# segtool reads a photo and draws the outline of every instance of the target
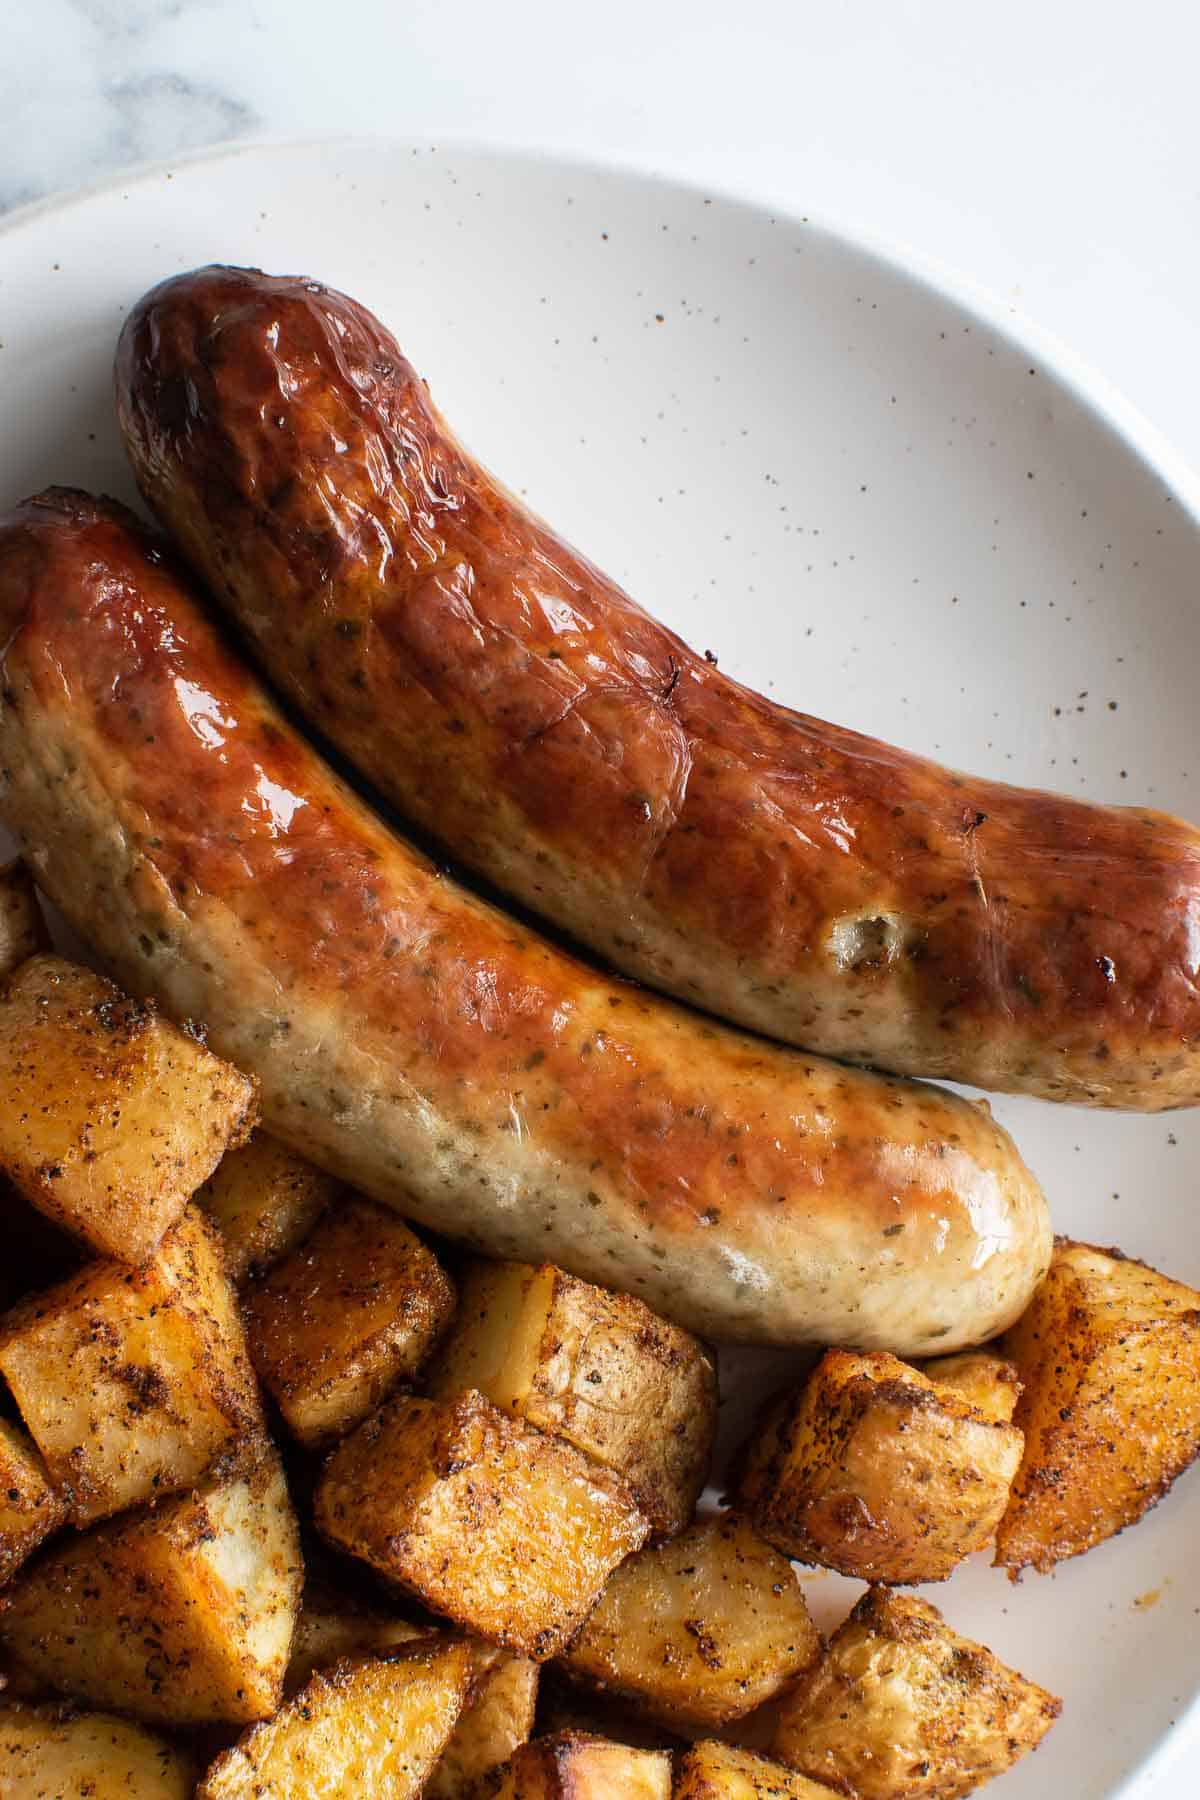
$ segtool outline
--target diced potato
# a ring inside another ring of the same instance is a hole
[[[434,1629],[376,1609],[359,1606],[318,1584],[308,1584],[305,1588],[294,1633],[284,1689],[289,1696],[305,1685],[316,1669],[326,1669],[347,1658],[381,1656],[434,1635]]]
[[[462,1712],[435,1771],[424,1791],[429,1800],[457,1800],[478,1780],[509,1759],[529,1737],[533,1728],[540,1668],[533,1661],[493,1650],[482,1660],[474,1645],[477,1676],[472,1698]]]
[[[965,1556],[989,1543],[1002,1516],[1023,1446],[1019,1428],[984,1416],[948,1387],[940,1387],[887,1352],[856,1354],[834,1350],[823,1356],[804,1387],[781,1404],[747,1457],[737,1495],[763,1536],[786,1555],[868,1580],[904,1584],[944,1580]]]
[[[719,1727],[763,1704],[818,1658],[822,1644],[789,1561],[768,1546],[743,1517],[728,1513],[700,1521],[668,1543],[645,1550],[625,1562],[611,1578],[596,1607],[562,1659],[568,1672],[627,1700],[666,1723],[702,1728]]]
[[[474,1670],[469,1646],[461,1641],[443,1640],[395,1652],[384,1658],[341,1661],[330,1670],[316,1672],[305,1687],[271,1719],[248,1730],[234,1748],[218,1758],[199,1787],[196,1800],[308,1800],[314,1795],[371,1796],[371,1800],[416,1800],[444,1748],[469,1692]]]
[[[715,1740],[704,1740],[691,1746],[676,1759],[673,1800],[830,1800],[830,1789],[786,1768],[781,1764],[749,1750]]]
[[[833,1636],[819,1665],[799,1682],[780,1713],[772,1753],[803,1774],[863,1800],[955,1800],[1007,1769],[1042,1739],[1062,1709],[1058,1699],[1000,1662],[988,1649],[954,1634],[935,1607],[913,1596],[878,1587],[868,1590]]]
[[[125,996],[104,978],[55,956],[38,955],[21,966],[0,1002],[0,1167],[35,1206],[100,1253],[135,1265],[145,1260],[229,1146],[241,1142],[255,1119],[255,1083],[157,1015],[152,1006]]]
[[[557,1653],[582,1623],[615,1565],[644,1542],[650,1527],[618,1479],[568,1445],[504,1415],[473,1391],[443,1404],[415,1398],[394,1399],[333,1451],[317,1488],[316,1524],[329,1540],[415,1592],[433,1610],[453,1618],[472,1632],[540,1661]]]
[[[191,1757],[168,1741],[131,1722],[109,1714],[80,1711],[67,1706],[30,1706],[18,1703],[0,1704],[0,1800],[192,1800],[196,1773]]]
[[[1078,1555],[1137,1521],[1161,1498],[1200,1450],[1200,1293],[1118,1253],[1064,1240],[1057,1243],[1050,1269],[1027,1310],[1003,1341],[1025,1384],[1015,1417],[1025,1432],[1025,1452],[997,1538],[996,1560],[1015,1580],[1028,1565],[1043,1573],[1063,1559]]]
[[[363,1421],[398,1383],[418,1369],[453,1313],[456,1291],[438,1261],[393,1210],[348,1193],[324,1214],[308,1238],[244,1291],[244,1307],[250,1351],[257,1370],[293,1434],[310,1449],[332,1441]]]
[[[137,1270],[112,1261],[93,1263],[58,1287],[35,1297],[0,1319],[0,1368],[56,1485],[65,1496],[73,1524],[83,1525],[187,1485],[263,1429],[259,1398],[231,1288],[226,1279],[214,1226],[194,1207],[163,1238],[155,1255]]]
[[[0,1599],[0,1642],[33,1677],[99,1706],[112,1706],[152,1722],[191,1724],[214,1722],[247,1723],[270,1715],[279,1703],[297,1607],[301,1574],[298,1533],[278,1460],[267,1450],[252,1470],[110,1522],[40,1557]]]
[[[6,981],[31,955],[49,948],[49,935],[29,869],[19,858],[0,867],[0,982]]]
[[[425,1793],[453,1800],[484,1772],[507,1759],[532,1730],[539,1671],[536,1664],[475,1639],[470,1641],[476,1683]],[[391,1614],[354,1605],[345,1596],[316,1584],[306,1586],[292,1646],[285,1691],[290,1695],[305,1684],[317,1668],[328,1668],[345,1658],[384,1654],[409,1643],[440,1637],[435,1628],[415,1624]]]
[[[342,1190],[338,1182],[263,1131],[256,1131],[247,1143],[229,1150],[195,1197],[217,1223],[224,1244],[227,1273],[235,1283],[264,1270],[304,1240],[325,1209]]]
[[[937,1386],[950,1389],[992,1422],[1012,1423],[1021,1390],[1021,1382],[1015,1364],[993,1351],[977,1350],[958,1353],[917,1363],[915,1367]]]
[[[566,1732],[538,1739],[521,1747],[509,1762],[481,1781],[476,1791],[482,1800],[587,1800],[668,1800],[671,1792],[671,1760],[666,1752],[638,1749],[582,1733]]]
[[[61,1495],[52,1487],[36,1447],[22,1429],[0,1418],[0,1585],[6,1584],[37,1547],[67,1519],[67,1507]]]
[[[707,1474],[716,1422],[717,1382],[714,1358],[697,1337],[651,1312],[640,1300],[592,1285],[550,1265],[479,1261],[465,1279],[456,1326],[429,1384],[434,1395],[447,1396],[474,1387],[499,1407],[568,1442],[623,1477],[657,1535],[669,1535],[689,1522]]]

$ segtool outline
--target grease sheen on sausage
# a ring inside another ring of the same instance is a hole
[[[580,1275],[638,1293],[666,1314],[722,1340],[880,1344],[911,1355],[984,1339],[1019,1315],[1049,1254],[1043,1196],[1006,1135],[982,1108],[935,1088],[843,1068],[736,1032],[589,969],[461,888],[390,831],[323,764],[229,651],[164,559],[117,507],[55,489],[0,525],[0,807],[48,893],[134,992],[153,994],[175,1018],[202,1020],[217,1051],[259,1078],[268,1128],[311,1159],[420,1221],[496,1255],[557,1262]]]
[[[121,335],[116,390],[128,448],[144,494],[256,643],[269,673],[376,787],[468,863],[631,975],[750,1028],[856,1063],[1095,1105],[1155,1110],[1200,1100],[1200,832],[1147,809],[1104,807],[971,778],[765,700],[712,668],[536,520],[456,443],[394,340],[362,306],[313,282],[213,267],[167,281],[140,301]]]

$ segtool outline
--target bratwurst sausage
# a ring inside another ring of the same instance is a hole
[[[726,1341],[855,1343],[915,1354],[983,1340],[1018,1316],[1049,1256],[1043,1196],[1006,1135],[982,1108],[935,1088],[842,1068],[738,1033],[593,971],[457,886],[390,830],[331,773],[229,651],[157,549],[116,506],[55,489],[0,522],[0,806],[47,892],[133,991],[153,994],[174,1017],[202,1022],[218,1052],[259,1077],[268,1128],[319,1164],[420,1221],[495,1255],[555,1261],[586,1277],[637,1292],[669,1316]]]
[[[144,495],[256,644],[269,674],[376,787],[463,860],[632,976],[750,1028],[851,1062],[1095,1105],[1153,1110],[1200,1101],[1200,832],[1148,809],[1102,807],[973,779],[766,701],[718,672],[537,521],[457,445],[395,341],[362,306],[308,281],[213,267],[163,283],[128,318],[117,357],[117,397],[128,449]]]

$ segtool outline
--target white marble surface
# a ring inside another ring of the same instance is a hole
[[[197,0],[8,0],[0,65],[0,207],[94,180],[129,162],[253,132],[374,131],[540,144],[632,159],[850,220],[938,257],[1012,300],[1101,368],[1199,464],[1200,114],[1195,94],[1200,12],[1179,0],[1011,0],[1004,8],[970,0],[745,0],[736,9],[707,0],[607,0],[602,8],[553,0]]]

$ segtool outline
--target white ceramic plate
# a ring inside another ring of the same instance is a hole
[[[256,146],[180,163],[14,217],[0,235],[0,505],[53,481],[101,487],[131,498],[108,399],[110,356],[123,312],[147,286],[173,271],[214,259],[310,273],[353,292],[389,321],[455,427],[495,470],[656,613],[738,676],[797,706],[991,776],[1200,815],[1195,689],[1200,657],[1200,529],[1180,478],[1140,423],[1050,344],[1006,331],[1002,313],[823,227],[651,179],[506,154],[375,143]],[[1198,1476],[1192,1475],[1135,1531],[1047,1578],[1012,1587],[981,1558],[932,1594],[954,1624],[1065,1697],[1064,1717],[1042,1750],[1002,1781],[1005,1800],[1160,1792],[1168,1761],[1182,1797],[1200,1734],[1181,1723],[1200,1685]],[[1200,1117],[1121,1118],[1001,1098],[995,1105],[1047,1187],[1060,1229],[1120,1247],[1200,1284]],[[824,1622],[844,1613],[857,1586],[817,1574],[806,1585]]]

